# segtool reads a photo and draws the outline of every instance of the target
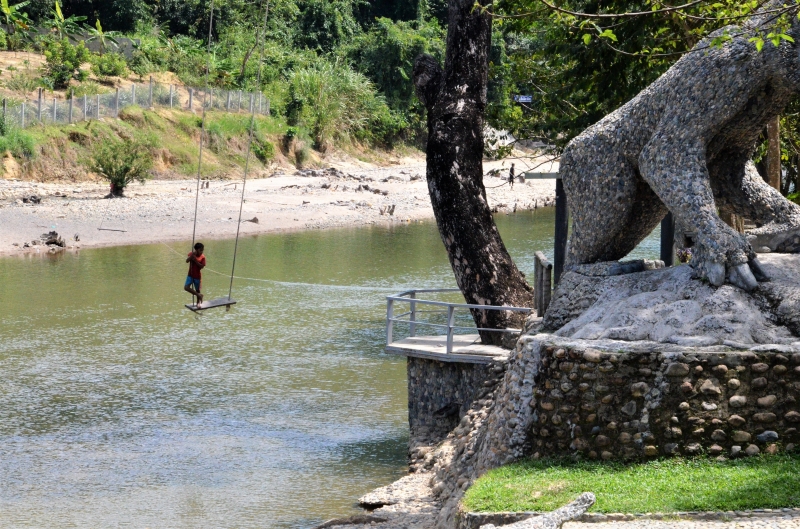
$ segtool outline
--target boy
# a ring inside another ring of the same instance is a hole
[[[184,290],[197,297],[197,307],[200,306],[203,300],[203,296],[200,291],[201,289],[201,271],[206,265],[206,259],[203,254],[204,246],[201,242],[194,245],[194,251],[188,254],[186,261],[190,265],[184,288]]]

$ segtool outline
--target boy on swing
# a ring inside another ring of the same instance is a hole
[[[202,304],[203,296],[201,293],[201,271],[206,265],[206,259],[203,254],[204,246],[202,243],[196,243],[192,252],[188,254],[186,261],[190,265],[185,284],[184,290],[197,297],[197,301],[196,305],[198,308]]]

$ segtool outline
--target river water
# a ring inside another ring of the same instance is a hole
[[[0,527],[175,528],[302,528],[335,516],[357,513],[356,497],[402,476],[406,470],[407,402],[404,359],[383,353],[385,296],[409,288],[453,286],[452,275],[434,222],[406,225],[259,236],[240,240],[237,275],[264,281],[240,280],[234,284],[234,297],[241,302],[228,313],[221,309],[197,316],[183,308],[189,297],[182,290],[189,244],[129,246],[89,250],[59,255],[0,258]],[[534,251],[543,250],[552,257],[553,210],[497,216],[497,224],[518,266],[532,277]],[[233,241],[207,241],[208,268],[229,273]],[[205,272],[204,288],[213,298],[227,293],[228,277]],[[657,256],[657,233],[635,255]]]

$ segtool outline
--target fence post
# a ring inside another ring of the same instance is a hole
[[[170,87],[170,108],[173,108],[173,103],[174,89],[174,85],[171,84]]]
[[[271,114],[270,103],[270,99],[266,99],[265,102],[266,103],[265,114],[266,116],[270,116]]]
[[[387,346],[391,344],[393,340],[393,300],[388,298],[387,303],[387,323],[386,332],[387,342]]]
[[[6,98],[3,98],[2,103],[2,114],[4,125],[6,121],[7,109],[7,102]]]
[[[25,103],[24,100],[21,104],[21,124],[20,128],[24,129],[25,127]]]
[[[249,113],[252,114],[254,110],[254,94],[252,93],[251,92],[250,96]]]
[[[87,100],[87,96],[88,95],[84,94],[83,99],[83,120],[86,121],[88,120],[87,112],[88,112]]]
[[[542,297],[541,301],[542,311],[542,317],[549,307],[552,295],[552,275],[553,265],[548,262],[546,266],[543,267],[542,289]]]
[[[259,96],[258,113],[261,114],[262,114],[262,103],[263,95],[260,91],[258,95]]]
[[[554,239],[555,244],[554,253],[554,281],[556,285],[559,283],[561,275],[563,271],[565,261],[568,236],[568,221],[569,217],[567,199],[561,178],[556,179],[556,217]]]
[[[231,98],[231,93],[229,90],[227,93],[226,107],[226,111],[230,112]]]
[[[154,77],[150,76],[149,83],[149,104],[148,108],[153,108],[153,78]]]
[[[73,119],[73,106],[74,96],[70,95],[70,97],[68,103],[68,123],[72,125]]]
[[[213,110],[214,106],[213,92],[213,88],[212,87],[209,91],[209,103],[207,107],[208,110]]]
[[[194,93],[193,88],[190,88],[188,89],[189,93],[189,97],[188,110],[191,111],[193,110],[193,97]]]
[[[455,308],[451,304],[448,308],[448,329],[447,338],[446,353],[448,354],[452,353],[453,341],[454,312]]]
[[[37,121],[41,122],[42,121],[42,117],[43,95],[43,89],[39,87],[38,92],[38,100],[37,117]]]
[[[237,109],[237,113],[241,111],[241,105],[242,95],[242,91],[240,90],[239,89],[238,94]]]
[[[136,85],[134,82],[132,85],[132,105],[135,105],[136,103]]]
[[[119,111],[120,93],[120,89],[118,88],[116,89],[115,102],[115,117],[119,117]]]
[[[56,123],[57,121],[57,100],[55,97],[53,100],[53,122]]]
[[[539,304],[541,290],[541,286],[542,264],[539,258],[538,253],[535,253],[534,262],[534,300],[533,307],[536,311],[538,316],[540,316],[540,302]]]
[[[414,301],[416,297],[416,292],[411,292],[410,297],[412,300],[410,303],[410,327],[409,325],[410,333],[410,337],[414,337],[416,330],[416,301]]]
[[[96,113],[95,111],[96,119],[99,120],[100,118],[100,94],[97,94],[96,97]]]

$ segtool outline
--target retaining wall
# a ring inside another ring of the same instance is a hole
[[[494,362],[487,364],[444,362],[421,358],[409,357],[407,364],[409,409],[410,443],[412,448],[417,445],[433,445],[444,439],[457,425],[475,400],[479,400],[486,396],[501,380],[505,369],[505,362]]]
[[[659,352],[657,344],[651,344],[650,350],[608,352],[578,344],[570,346],[548,345],[542,348],[540,368],[535,380],[529,451],[536,457],[581,453],[589,458],[626,459],[678,454],[691,455],[702,453],[730,456],[754,455],[762,451],[773,453],[782,448],[792,449],[797,441],[800,422],[800,355],[787,346],[777,346],[771,351],[733,351]]]

